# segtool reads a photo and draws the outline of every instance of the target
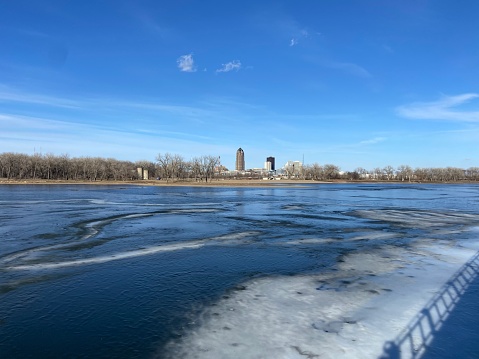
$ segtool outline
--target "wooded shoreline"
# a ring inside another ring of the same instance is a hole
[[[266,169],[252,169],[244,171],[230,171],[220,164],[219,157],[213,156],[204,156],[194,157],[187,162],[181,155],[166,153],[157,155],[156,162],[146,161],[124,161],[111,158],[91,157],[81,157],[71,158],[67,155],[56,156],[52,154],[32,154],[8,153],[0,153],[0,180],[27,181],[65,181],[86,183],[116,181],[123,182],[143,180],[152,181],[157,180],[194,183],[205,181],[228,181],[237,180],[244,181],[261,180],[267,178],[298,181],[299,180],[340,183],[345,182],[381,182],[388,183],[393,182],[456,183],[479,182],[479,167],[470,167],[466,169],[454,167],[436,168],[419,167],[414,169],[407,165],[401,165],[396,168],[391,166],[379,167],[369,170],[359,167],[352,171],[342,172],[339,167],[333,164],[327,164],[321,165],[317,163],[286,166],[273,172]]]
[[[402,184],[406,185],[421,184],[450,184],[454,185],[461,184],[479,184],[477,181],[462,181],[434,182],[402,181],[392,180],[388,181],[380,180],[375,181],[367,180],[338,180],[326,181],[304,180],[269,180],[247,179],[216,179],[206,182],[202,181],[186,180],[170,181],[162,180],[131,180],[119,181],[105,180],[89,181],[67,180],[27,179],[0,179],[0,185],[71,185],[104,186],[131,186],[150,186],[193,187],[276,187],[302,185],[354,184],[388,184],[393,185]]]

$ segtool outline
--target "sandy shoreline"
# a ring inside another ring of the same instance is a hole
[[[198,181],[177,181],[151,180],[121,181],[86,181],[64,180],[48,180],[44,179],[30,180],[14,180],[0,179],[0,185],[72,185],[115,186],[119,185],[150,186],[180,186],[189,187],[193,186],[198,187],[278,187],[303,185],[336,184],[392,184],[461,184],[477,184],[478,182],[471,181],[449,182],[412,182],[390,181],[353,181],[341,180],[325,181],[303,180],[249,180],[245,179],[239,180],[231,179],[226,179],[214,180],[210,182]]]
[[[214,187],[260,187],[283,186],[306,185],[304,184],[312,185],[332,183],[348,183],[345,181],[330,182],[322,181],[300,180],[244,180],[214,180],[210,182],[180,181],[147,180],[129,181],[84,181],[62,180],[5,180],[0,180],[0,185],[97,185],[124,185],[147,186],[185,186]]]

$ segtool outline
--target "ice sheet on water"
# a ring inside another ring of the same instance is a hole
[[[225,235],[197,240],[176,242],[159,245],[136,250],[131,250],[112,254],[72,260],[56,261],[52,261],[48,259],[38,262],[38,258],[33,255],[38,252],[46,252],[55,249],[63,249],[76,244],[64,244],[51,246],[39,247],[8,256],[3,258],[0,263],[8,264],[4,269],[11,270],[44,270],[104,263],[120,260],[133,258],[165,252],[169,252],[183,250],[197,249],[205,246],[219,244],[230,244],[228,243],[238,244],[238,241],[243,241],[252,238],[262,232],[254,231],[245,231],[225,234]],[[129,217],[139,217],[130,215]]]
[[[26,269],[47,269],[87,264],[102,263],[109,261],[155,253],[181,248],[181,245],[163,246],[151,247],[147,250],[134,251],[119,253],[93,258],[83,258],[79,260],[68,260],[58,263],[50,263],[48,259],[45,261],[40,260],[42,256],[47,257],[54,251],[61,250],[66,250],[90,243],[92,243],[105,227],[118,221],[129,220],[138,218],[149,217],[156,215],[182,213],[180,214],[194,213],[215,212],[217,209],[205,208],[194,208],[192,209],[171,209],[159,212],[132,213],[110,216],[79,223],[76,226],[80,233],[78,237],[72,239],[66,238],[59,243],[33,247],[8,254],[0,258],[0,264],[6,265],[7,268]],[[184,249],[190,248],[191,244],[185,243]],[[39,263],[31,264],[32,260]]]
[[[381,248],[365,252],[351,252],[343,257],[336,271],[320,274],[261,278],[249,281],[227,295],[213,306],[206,308],[196,321],[196,326],[186,332],[182,339],[170,342],[161,352],[170,358],[302,358],[306,357],[337,358],[378,358],[382,353],[384,343],[396,337],[408,323],[459,267],[479,249],[476,242],[475,248],[466,248],[443,242],[438,243],[425,239],[418,246]]]
[[[42,270],[87,265],[104,263],[119,260],[138,257],[157,253],[174,251],[188,249],[196,249],[205,245],[205,241],[190,241],[186,243],[175,243],[167,245],[153,246],[148,248],[117,253],[104,256],[100,256],[82,259],[79,259],[68,261],[35,263],[31,264],[20,264],[7,267],[10,270]]]
[[[337,238],[308,237],[296,239],[291,240],[284,242],[284,245],[313,245],[333,243],[337,243],[339,242],[344,243],[348,241],[360,241],[364,240],[371,241],[385,241],[400,237],[400,234],[392,232],[380,231],[358,231],[353,234],[355,235],[339,239]]]
[[[204,206],[202,207],[213,206],[220,206],[222,203],[214,202],[184,203],[176,203],[172,206],[171,204],[165,203],[160,203],[138,202],[117,202],[109,201],[102,199],[88,199],[87,201],[93,204],[97,205],[120,206],[125,206],[129,207],[134,206],[139,207],[188,207],[188,208],[193,207],[197,207]],[[48,201],[41,201],[46,203]],[[76,200],[79,201],[84,201],[82,200]]]
[[[386,209],[381,210],[358,210],[351,213],[354,215],[369,219],[395,223],[402,226],[421,228],[440,227],[454,225],[471,225],[471,223],[479,223],[479,215],[474,214],[447,212],[438,212],[414,210]]]
[[[282,209],[285,210],[302,210],[306,209],[306,206],[303,204],[289,204],[291,205],[286,205],[282,206]]]
[[[287,245],[314,245],[331,243],[339,241],[337,240],[339,239],[329,238],[325,238],[312,237],[308,238],[303,238],[287,241],[282,244]]]
[[[148,213],[141,213],[137,214],[129,214],[106,219],[99,220],[86,223],[83,227],[87,230],[87,233],[81,237],[81,240],[85,240],[93,237],[98,234],[101,229],[106,225],[118,220],[125,219],[139,218],[144,217],[148,217],[152,215]]]
[[[79,241],[86,241],[97,235],[104,226],[118,220],[147,217],[152,215],[148,213],[140,213],[138,214],[131,214],[121,215],[99,220],[96,220],[85,223],[80,226],[84,233],[79,239]],[[60,249],[66,249],[78,245],[78,241],[66,241],[65,243],[53,244],[54,245],[39,246],[7,255],[1,258],[0,259],[0,264],[6,264],[16,260],[24,258],[27,259],[32,257],[39,252],[45,252]]]

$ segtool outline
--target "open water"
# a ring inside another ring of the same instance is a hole
[[[477,261],[471,260],[479,249],[479,185],[369,184],[339,184],[284,186],[279,184],[266,188],[25,185],[0,187],[0,358],[249,358],[362,357],[403,358],[435,353],[432,357],[451,357],[446,345],[438,342],[441,326],[453,333],[464,323],[445,325],[448,315],[438,314],[441,325],[429,328],[430,337],[421,329],[423,344],[398,350],[412,332],[423,311],[469,265],[468,280],[458,298],[478,298],[476,278]],[[464,357],[479,358],[479,347],[463,343]],[[469,303],[448,310],[457,314],[472,314]],[[479,329],[465,323],[473,338],[479,336]]]

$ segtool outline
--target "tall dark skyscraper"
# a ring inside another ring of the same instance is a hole
[[[245,170],[245,166],[244,151],[241,149],[243,148],[239,148],[236,153],[236,168],[235,166],[236,171],[243,171]]]
[[[271,170],[274,171],[275,171],[275,158],[273,157],[267,157],[266,162],[270,162],[271,164]]]

